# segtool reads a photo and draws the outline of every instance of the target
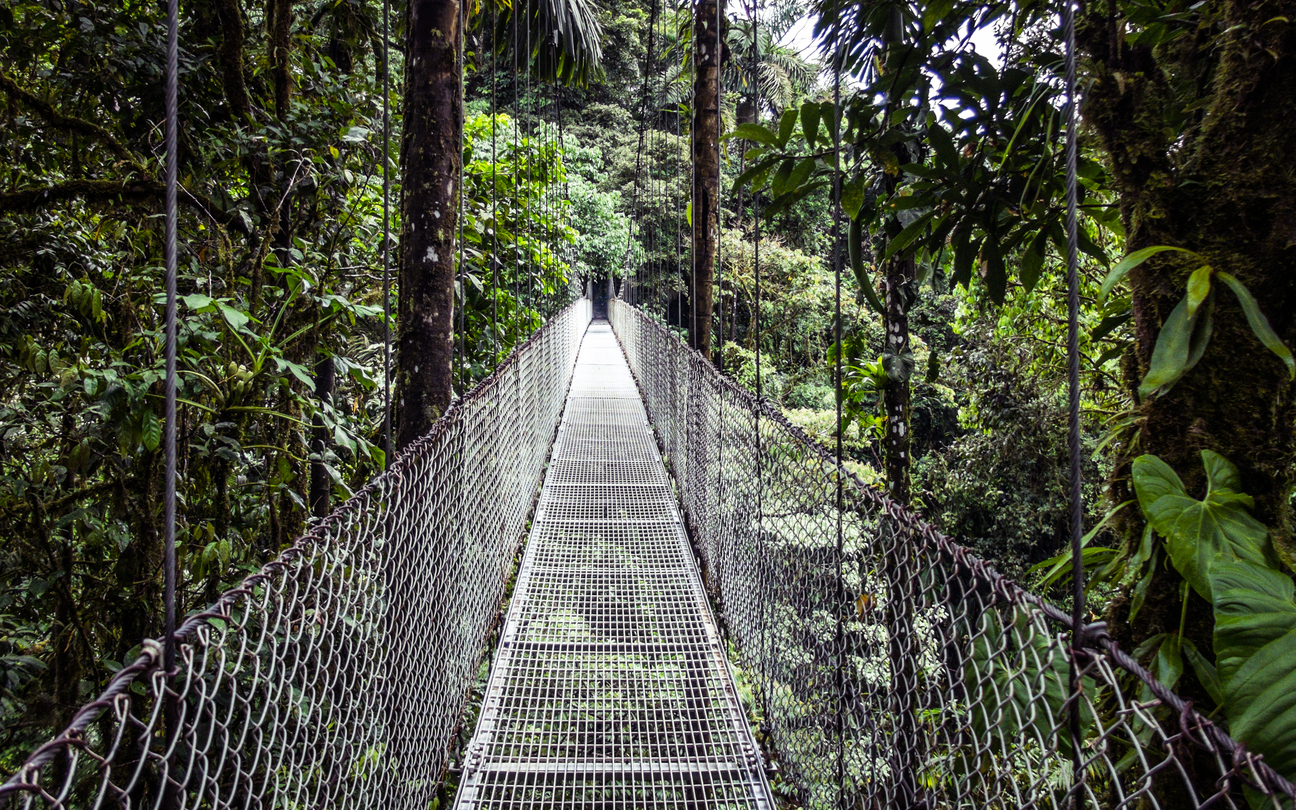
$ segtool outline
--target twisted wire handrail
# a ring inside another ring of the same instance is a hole
[[[447,755],[499,609],[556,429],[583,334],[591,318],[590,302],[581,299],[551,319],[378,476],[271,562],[177,628],[177,671],[163,672],[161,642],[147,640],[139,657],[115,675],[101,694],[79,710],[66,730],[32,753],[20,770],[0,786],[0,807],[38,808],[107,807],[428,808],[447,767]]]
[[[1296,788],[1152,676],[1094,623],[1073,644],[1070,615],[1012,582],[881,492],[865,485],[771,404],[736,384],[657,322],[623,301],[613,301],[610,313],[677,485],[706,581],[753,694],[766,753],[782,774],[775,787],[797,805],[816,808],[1147,807],[1291,807]],[[1080,701],[1082,780],[1073,773],[1069,712]],[[1080,673],[1080,694],[1071,694],[1068,667],[1073,658]]]

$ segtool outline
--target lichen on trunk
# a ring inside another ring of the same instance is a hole
[[[460,93],[459,46],[459,3],[455,0],[413,0],[408,9],[406,48],[406,96],[402,142],[402,226],[399,249],[399,294],[397,336],[397,369],[395,385],[396,443],[398,450],[420,437],[448,408],[451,402],[455,260],[455,241],[458,218],[457,202],[463,121]]]

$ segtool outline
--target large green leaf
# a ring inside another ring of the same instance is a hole
[[[1197,255],[1187,249],[1163,245],[1144,248],[1128,255],[1109,271],[1101,286],[1100,293],[1100,298],[1105,298],[1130,271],[1151,257],[1161,252],[1174,251]]]
[[[1189,313],[1189,299],[1186,295],[1172,311],[1159,332],[1147,373],[1139,387],[1139,395],[1144,398],[1166,391],[1172,386],[1200,359],[1204,345],[1196,328],[1198,319],[1197,313]]]
[[[1215,595],[1215,620],[1214,643],[1230,733],[1251,751],[1263,755],[1269,765],[1289,779],[1296,777],[1296,589],[1290,576],[1263,564],[1220,558],[1213,567],[1211,576]]]
[[[803,134],[809,148],[813,149],[816,142],[819,128],[820,114],[819,104],[813,102],[806,102],[801,109],[801,121]]]
[[[728,137],[733,137],[756,142],[775,147],[778,143],[778,136],[766,127],[752,123],[743,123],[738,125]]]
[[[971,637],[970,652],[964,671],[964,687],[968,694],[978,698],[968,703],[968,726],[981,744],[960,749],[959,758],[968,757],[963,767],[975,763],[984,764],[984,756],[1008,757],[1035,743],[1046,749],[1055,746],[1066,757],[1071,751],[1071,740],[1066,728],[1066,700],[1070,693],[1068,659],[1063,649],[1026,608],[994,608],[981,615],[978,631],[967,633]],[[1081,703],[1082,735],[1087,736],[1094,722],[1088,701]],[[1092,700],[1096,698],[1098,686],[1086,676],[1083,687]]]
[[[797,126],[798,120],[798,111],[794,108],[787,108],[781,117],[779,123],[778,144],[780,148],[785,148]]]
[[[145,409],[142,415],[141,424],[141,439],[145,449],[151,452],[158,448],[162,439],[162,423],[154,411],[150,409]]]
[[[1206,499],[1199,500],[1188,495],[1180,478],[1170,466],[1154,455],[1142,455],[1133,462],[1132,475],[1140,505],[1151,526],[1166,539],[1168,552],[1175,567],[1201,596],[1211,601],[1211,568],[1217,558],[1248,561],[1263,565],[1266,561],[1267,529],[1246,511],[1254,504],[1250,497],[1238,492],[1239,478],[1237,468],[1230,462],[1211,450],[1203,450],[1201,454],[1208,478]]]
[[[1296,380],[1296,361],[1290,351],[1273,330],[1254,298],[1243,284],[1235,277],[1230,274],[1221,272],[1218,276],[1234,293],[1242,306],[1250,327],[1259,340],[1285,363],[1292,378]]]

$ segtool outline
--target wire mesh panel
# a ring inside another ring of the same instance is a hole
[[[735,690],[673,494],[624,358],[608,325],[596,323],[589,330],[580,355],[475,734],[469,745],[456,808],[611,807],[772,808],[758,750]]]
[[[640,310],[613,300],[609,313],[676,481],[709,588],[756,694],[766,754],[782,771],[775,790],[797,805],[816,808],[1200,808],[1290,808],[1296,789],[1155,680],[1094,624],[1073,641],[1069,615],[1010,582],[906,510],[838,468],[832,456],[784,418],[778,410],[735,385]]]
[[[447,752],[484,650],[544,467],[582,337],[592,314],[584,299],[556,316],[393,462],[391,467],[276,559],[178,629],[177,671],[161,671],[161,643],[145,641],[143,654],[114,678],[102,696],[79,711],[69,729],[34,753],[22,769],[0,787],[0,806],[27,808],[428,808],[446,767]]]

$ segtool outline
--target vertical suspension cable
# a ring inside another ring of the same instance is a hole
[[[669,310],[669,294],[675,283],[682,283],[683,229],[686,217],[681,214],[685,213],[681,210],[676,218],[677,230],[675,243],[675,269],[664,305]],[[682,159],[684,150],[680,148],[681,128],[683,110],[682,105],[677,105],[676,123],[676,142],[673,149],[679,151]],[[683,294],[678,297],[677,306],[677,320],[681,328],[685,327],[682,312]],[[690,138],[689,151],[690,162],[689,187],[689,206],[691,206],[693,190],[691,159],[692,155],[692,147]],[[668,195],[670,191],[669,179],[663,178],[662,185],[664,195]],[[684,207],[683,196],[676,197],[676,205],[677,209]],[[663,135],[663,141],[668,141],[667,135]],[[670,319],[667,313],[667,324]]]
[[[168,685],[176,672],[176,596],[178,575],[176,553],[177,491],[177,301],[178,71],[178,0],[168,0],[165,81],[165,182],[164,253],[166,298],[164,314],[165,395],[164,416],[164,453],[165,457],[164,520],[163,668]],[[175,744],[179,733],[179,705],[169,689],[164,701],[164,737],[168,750]],[[179,804],[174,781],[168,772],[163,775],[162,806],[167,810],[174,810]]]
[[[700,252],[698,242],[699,229],[695,223],[690,223],[691,240],[689,281],[688,286],[688,321],[684,322],[683,295],[680,300],[681,325],[687,329],[687,345],[697,349],[696,299],[697,295],[697,258]],[[689,133],[690,163],[690,211],[694,220],[698,220],[700,214],[699,210],[698,187],[699,175],[697,167],[697,131],[701,123],[703,112],[699,106],[698,94],[694,92],[692,98],[693,118]],[[691,24],[694,34],[690,40],[692,49],[691,60],[693,71],[693,84],[696,88],[702,71],[699,62],[700,49],[697,36],[698,28],[698,2],[690,3]]]
[[[755,306],[753,316],[753,329],[755,338],[756,386],[758,398],[763,398],[763,383],[761,367],[762,344],[760,309],[761,311],[761,282],[760,265],[761,215],[759,194],[753,193],[752,197],[754,214],[753,220],[754,224],[754,272]],[[758,125],[760,113],[760,101],[758,93],[758,83],[754,80],[760,66],[760,49],[758,35],[759,0],[753,0],[752,31],[752,63],[753,75],[751,97]]]
[[[382,55],[383,64],[382,95],[383,227],[381,254],[382,269],[383,323],[383,387],[384,468],[390,467],[393,451],[392,432],[391,385],[391,306],[390,283],[390,207],[391,185],[390,136],[390,0],[383,0],[382,20],[383,30]]]
[[[512,111],[513,115],[513,214],[516,220],[513,230],[514,245],[512,291],[514,312],[511,331],[513,345],[516,345],[521,311],[521,296],[519,287],[521,272],[521,235],[525,228],[525,219],[520,212],[519,191],[522,162],[519,138],[521,123],[521,104],[520,89],[522,80],[521,75],[519,18],[520,4],[515,0],[512,15],[512,27],[513,99]]]
[[[525,223],[526,245],[525,261],[526,265],[527,323],[518,320],[519,332],[515,346],[524,340],[532,310],[536,309],[534,252],[535,238],[535,201],[529,196],[533,193],[535,165],[534,157],[537,146],[536,107],[536,98],[533,73],[534,59],[532,40],[533,25],[539,17],[538,9],[532,9],[531,0],[527,0],[525,89],[523,104],[529,101],[532,106],[531,134],[524,138],[526,145],[526,177],[529,190],[525,201],[526,205]],[[520,122],[523,108],[519,108],[518,117]]]
[[[638,199],[643,163],[643,157],[648,118],[650,83],[655,42],[655,32],[658,10],[658,0],[651,0],[650,9],[647,50],[645,58],[645,64],[639,133],[631,205],[631,219],[628,229],[624,265],[628,264],[635,227],[641,218],[638,207]],[[639,274],[636,267],[636,280]],[[639,229],[642,235],[642,225]]]
[[[169,678],[175,667],[175,640],[177,573],[176,548],[177,494],[177,295],[178,75],[178,0],[168,0],[165,78],[165,185],[164,253],[166,297],[164,346],[165,362],[164,448],[165,460],[164,509],[164,668]],[[168,721],[167,734],[172,741],[176,731]]]
[[[493,5],[492,18],[491,99],[491,172],[492,176],[491,195],[491,237],[492,247],[490,258],[492,273],[491,299],[492,369],[498,360],[500,346],[498,323],[499,273],[498,244],[498,192],[497,123],[498,111],[497,100],[498,56],[497,25],[498,7]]]
[[[754,294],[755,302],[751,327],[755,344],[756,388],[758,401],[763,400],[763,389],[760,310],[761,304],[761,277],[760,268],[761,216],[759,192],[752,192],[754,237],[753,246]],[[763,525],[763,444],[761,434],[760,407],[755,409],[756,481],[757,523],[760,546],[759,552],[762,565],[767,567],[765,534],[761,529]],[[758,72],[760,63],[759,32],[759,0],[752,0],[751,30],[752,34],[752,76],[750,97],[755,117],[755,123],[759,124],[760,110],[759,84],[754,78]],[[768,628],[772,617],[764,615],[761,622],[763,651],[767,658],[767,685],[773,662],[773,638]],[[767,600],[762,600],[762,611]]]
[[[1082,473],[1080,451],[1080,404],[1078,335],[1079,304],[1077,169],[1077,120],[1074,0],[1064,0],[1066,120],[1066,217],[1068,308],[1067,350],[1068,366],[1068,428],[1070,504],[1069,521],[1071,540],[1073,595],[1071,642],[1073,649],[1080,643],[1084,620],[1085,585],[1082,556],[1083,510]],[[1072,738],[1072,763],[1075,782],[1072,806],[1081,808],[1085,773],[1081,753],[1080,700],[1081,686],[1075,652],[1069,657],[1070,683],[1072,702],[1068,727]]]
[[[833,56],[833,84],[834,114],[832,123],[833,135],[833,153],[832,262],[834,274],[834,335],[836,347],[834,380],[835,396],[835,505],[837,609],[836,614],[835,641],[838,657],[836,664],[836,693],[838,702],[835,720],[838,746],[837,760],[838,808],[846,809],[844,745],[845,682],[844,675],[846,662],[845,657],[843,610],[846,600],[843,566],[844,545],[843,536],[843,428],[842,417],[843,395],[842,379],[843,369],[843,337],[841,303],[842,269],[841,254],[841,200],[842,180],[840,123],[842,119],[840,79],[841,54],[839,49]]]

